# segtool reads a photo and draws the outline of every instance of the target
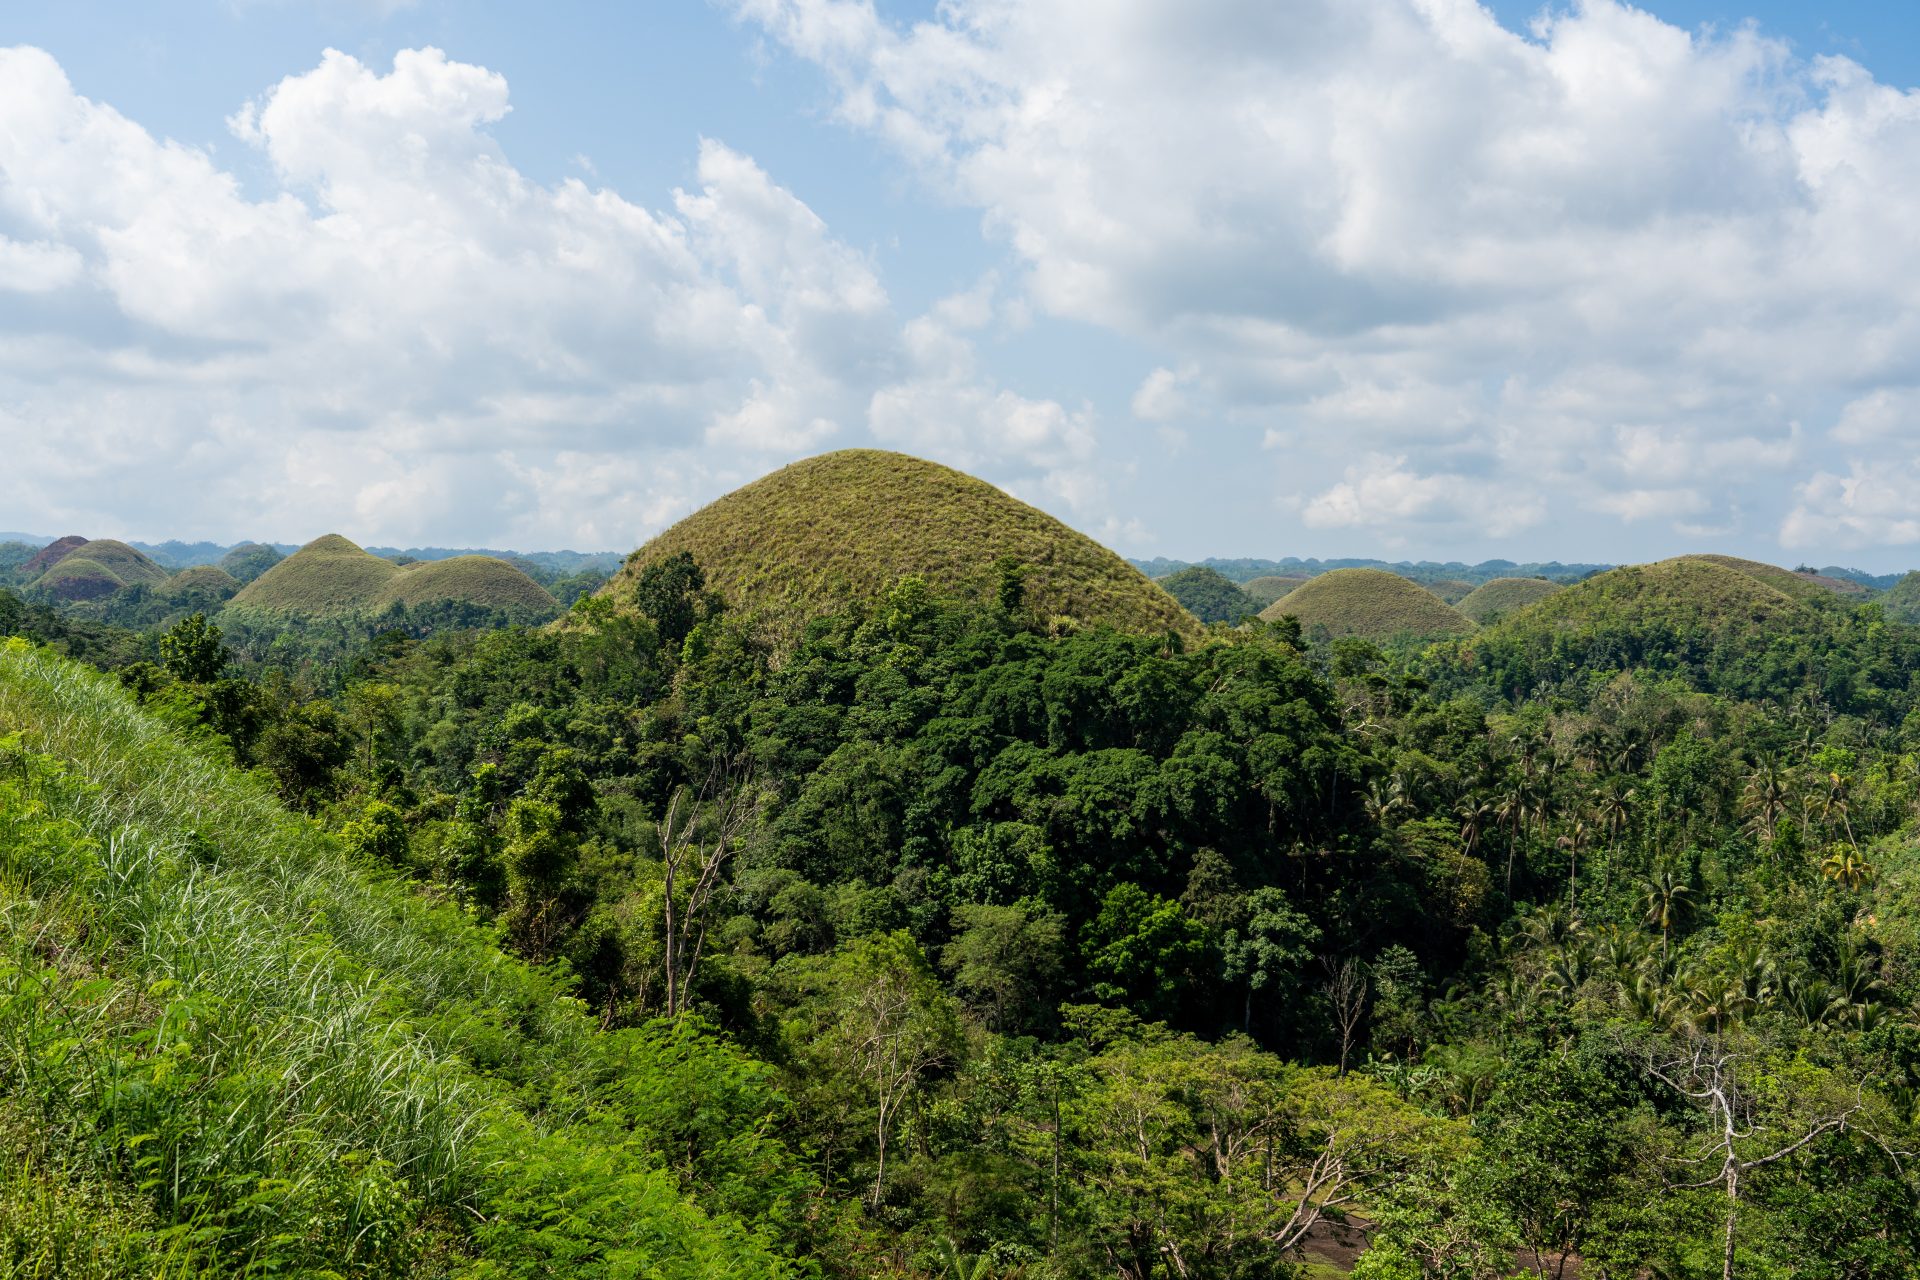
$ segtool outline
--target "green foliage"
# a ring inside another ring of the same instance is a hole
[[[1256,608],[1264,609],[1308,580],[1305,576],[1263,575],[1240,584],[1242,592],[1252,600]]]
[[[275,547],[257,543],[244,543],[231,548],[220,560],[218,567],[242,585],[251,583],[285,558]]]
[[[209,684],[217,679],[228,660],[219,628],[209,624],[204,615],[194,614],[176,624],[160,638],[161,660],[167,671],[176,679],[197,684]]]
[[[938,592],[991,600],[1002,586],[996,564],[1007,556],[1024,566],[1023,605],[1042,619],[1061,617],[1086,626],[1101,623],[1148,633],[1193,631],[1193,624],[1173,600],[1113,553],[989,484],[933,463],[881,450],[844,450],[796,463],[729,494],[667,530],[634,553],[608,589],[619,599],[650,566],[688,552],[733,611],[760,618],[779,641],[792,641],[812,619],[879,596],[904,574],[919,574]]]
[[[1201,621],[1208,623],[1224,622],[1233,623],[1258,610],[1251,597],[1229,580],[1212,569],[1196,566],[1181,570],[1157,580],[1158,585]]]

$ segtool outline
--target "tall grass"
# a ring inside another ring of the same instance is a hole
[[[503,956],[485,928],[345,859],[324,832],[279,808],[261,784],[172,737],[103,676],[13,641],[0,651],[0,1100],[44,1133],[53,1206],[133,1189],[152,1225],[113,1220],[105,1234],[183,1274],[766,1275],[786,1268],[742,1222],[703,1212],[620,1121],[598,1113],[619,1059],[557,978]],[[32,1203],[35,1181],[7,1191],[9,1205]]]

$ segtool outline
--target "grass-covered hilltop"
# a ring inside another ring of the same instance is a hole
[[[1483,623],[1494,617],[1535,603],[1563,589],[1561,584],[1539,578],[1501,578],[1482,584],[1456,602],[1453,607],[1459,612],[1477,623]]]
[[[1322,630],[1330,635],[1385,640],[1400,636],[1436,636],[1471,630],[1474,623],[1425,588],[1399,575],[1374,568],[1337,569],[1309,580],[1273,602],[1259,616],[1269,622],[1285,616],[1296,620],[1305,632]]]
[[[232,597],[232,608],[314,618],[381,614],[396,606],[419,606],[451,603],[538,615],[552,614],[556,606],[552,596],[516,566],[498,558],[474,555],[400,565],[367,552],[344,537],[330,534],[312,541],[266,570]]]
[[[1025,606],[1043,616],[1143,633],[1198,630],[1174,599],[1108,549],[991,485],[936,463],[885,451],[852,448],[800,461],[735,490],[682,520],[636,551],[605,592],[615,600],[649,568],[685,552],[700,566],[707,584],[739,615],[752,615],[781,636],[792,637],[812,618],[879,597],[901,576],[918,575],[938,592],[990,600],[1001,587],[1003,563],[1016,569]]]
[[[176,543],[172,576],[89,600],[43,595],[17,577],[40,546],[1,550],[0,787],[0,1277],[967,1280],[1912,1280],[1920,1259],[1920,630],[1902,619],[1915,586],[1707,555],[1536,577],[1533,567],[1220,560],[1168,570],[1205,625],[1122,561],[987,485],[895,454],[850,453],[799,463],[690,516],[608,582],[575,561],[373,553],[333,536],[292,553]],[[529,604],[522,563],[573,599],[568,612],[471,607],[473,597]],[[1303,578],[1252,617],[1256,580]]]

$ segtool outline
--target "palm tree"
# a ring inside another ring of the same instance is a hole
[[[1605,871],[1609,878],[1619,836],[1632,820],[1632,803],[1637,796],[1637,791],[1629,785],[1624,777],[1615,775],[1604,784],[1594,801],[1594,815],[1608,838],[1608,856]],[[1603,895],[1607,887],[1607,880],[1603,877]]]
[[[1770,840],[1780,818],[1785,815],[1791,796],[1791,789],[1787,776],[1773,757],[1764,757],[1746,779],[1740,798],[1741,807],[1747,818],[1746,828],[1757,838]]]
[[[1568,908],[1570,912],[1577,909],[1576,896],[1577,874],[1579,853],[1589,837],[1589,828],[1584,820],[1576,819],[1567,833],[1558,839],[1558,845],[1569,853]]]
[[[1839,816],[1849,844],[1857,848],[1857,843],[1851,830],[1849,813],[1850,809],[1848,794],[1852,780],[1836,772],[1830,772],[1827,776],[1827,781],[1824,793],[1820,800],[1822,821],[1830,826],[1835,815]]]
[[[1461,821],[1460,836],[1465,852],[1472,854],[1476,849],[1488,825],[1496,819],[1496,809],[1492,804],[1467,797],[1461,800],[1455,810]]]
[[[1670,867],[1659,871],[1648,877],[1643,889],[1643,901],[1645,905],[1644,922],[1660,930],[1662,942],[1661,952],[1663,963],[1668,954],[1671,933],[1679,918],[1687,909],[1691,895],[1691,889],[1675,875]]]
[[[1826,879],[1843,884],[1850,890],[1856,892],[1873,879],[1876,871],[1872,864],[1859,854],[1857,849],[1842,849],[1836,846],[1821,863],[1821,872]]]

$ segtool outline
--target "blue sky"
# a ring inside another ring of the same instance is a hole
[[[945,6],[806,0],[583,4],[248,0],[165,6],[73,2],[0,13],[0,442],[16,462],[0,476],[0,526],[143,537],[304,539],[334,529],[367,542],[626,548],[735,484],[819,449],[877,443],[972,469],[1132,554],[1626,560],[1700,549],[1891,570],[1920,561],[1920,301],[1899,284],[1919,266],[1920,16],[1879,3],[1491,6],[1456,0],[960,0]]]

